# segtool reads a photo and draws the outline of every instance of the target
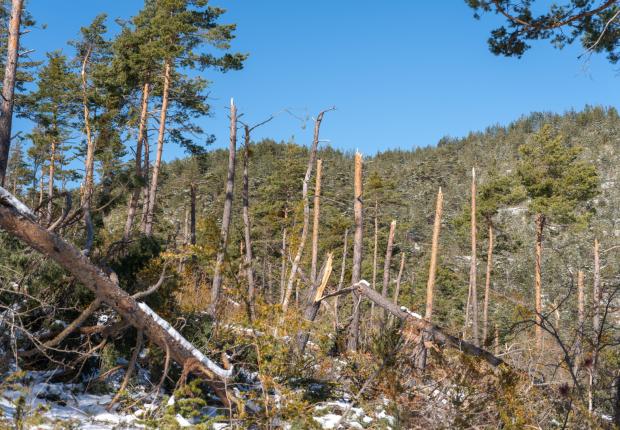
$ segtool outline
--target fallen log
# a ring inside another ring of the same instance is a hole
[[[223,369],[207,357],[144,303],[139,302],[119,287],[118,283],[96,266],[77,248],[54,233],[47,230],[39,224],[34,213],[5,189],[0,186],[0,228],[54,261],[70,273],[87,288],[94,292],[96,298],[111,307],[128,323],[144,333],[149,340],[164,350],[169,352],[171,358],[184,368],[191,368],[193,372],[207,378],[207,381],[225,405],[230,406],[235,399],[225,389],[226,380],[232,375],[233,369]]]
[[[457,337],[448,334],[440,327],[424,319],[419,315],[408,311],[404,308],[397,305],[373,289],[367,281],[361,280],[350,287],[321,297],[321,301],[329,297],[352,292],[356,292],[362,295],[404,322],[406,324],[405,331],[413,332],[424,339],[432,342],[441,347],[448,347],[456,349],[468,355],[477,357],[496,367],[504,363],[504,361],[487,351]]]

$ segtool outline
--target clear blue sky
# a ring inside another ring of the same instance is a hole
[[[421,1],[389,0],[380,2],[365,0],[213,0],[211,4],[228,9],[222,21],[238,24],[234,49],[251,54],[244,70],[225,74],[207,72],[206,78],[213,81],[211,92],[214,117],[202,120],[203,127],[218,138],[215,147],[227,146],[227,102],[233,96],[248,122],[258,121],[287,107],[300,116],[314,115],[323,108],[333,105],[338,109],[325,117],[321,138],[329,140],[334,147],[347,150],[359,149],[368,155],[387,149],[434,145],[443,135],[461,136],[497,123],[505,124],[532,110],[561,112],[571,108],[580,109],[587,104],[618,106],[620,89],[617,67],[608,63],[603,56],[594,56],[587,62],[576,57],[582,52],[579,46],[556,51],[546,43],[538,43],[521,59],[495,57],[487,50],[486,39],[498,18],[485,16],[477,22],[463,0]],[[28,7],[38,22],[47,24],[47,30],[36,29],[25,37],[24,43],[37,51],[36,55],[66,46],[66,41],[77,36],[80,26],[87,25],[99,12],[107,12],[111,18],[128,18],[142,6],[141,0],[29,0]],[[270,137],[280,140],[294,136],[299,143],[308,144],[312,126],[303,128],[299,120],[285,114],[255,132],[254,138]],[[165,156],[168,160],[182,155],[179,149],[168,147]]]

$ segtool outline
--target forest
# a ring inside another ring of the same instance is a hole
[[[75,39],[39,58],[32,55],[27,36],[45,17],[33,16],[28,6],[38,0],[0,1],[2,93],[0,104],[0,429],[573,429],[620,429],[620,115],[614,106],[589,105],[560,112],[528,112],[513,121],[408,149],[382,147],[370,155],[331,144],[322,134],[322,126],[339,121],[337,100],[302,119],[283,106],[279,112],[245,112],[236,105],[244,94],[232,95],[226,109],[212,104],[210,84],[224,73],[242,73],[251,53],[235,52],[236,24],[226,24],[226,11],[206,0],[146,0],[137,15],[114,20],[103,12],[77,30]],[[549,6],[543,1],[466,0],[473,18],[500,17],[503,23],[487,40],[491,54],[521,58],[535,40],[559,47],[576,43],[614,64],[620,59],[620,1],[571,0]],[[311,130],[312,140],[253,137],[274,121],[295,122]],[[215,137],[199,120],[214,114],[227,118],[226,146],[214,147]]]

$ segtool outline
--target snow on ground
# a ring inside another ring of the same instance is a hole
[[[58,428],[75,428],[87,430],[124,430],[145,428],[141,421],[147,414],[157,409],[162,396],[156,399],[147,395],[145,388],[139,386],[133,396],[138,401],[133,412],[124,412],[114,409],[108,412],[105,407],[111,402],[113,394],[94,394],[84,393],[84,384],[58,383],[51,383],[54,372],[32,372],[14,383],[6,383],[0,390],[0,428],[6,425],[12,428],[18,416],[29,417],[37,417],[37,424],[27,428],[39,430],[52,430]],[[369,427],[391,429],[395,420],[385,412],[385,404],[378,406],[374,412],[366,412],[363,408],[353,405],[350,399],[344,398],[338,401],[323,402],[314,407],[313,419],[324,429],[350,428],[363,429]],[[181,428],[191,428],[196,420],[177,414],[176,420]],[[217,409],[208,407],[202,412],[204,416],[213,417],[218,416]],[[225,430],[230,428],[227,422],[212,424],[213,430]],[[168,399],[167,406],[174,404],[175,400],[173,396]],[[113,379],[120,379],[123,375],[118,375]],[[117,386],[118,382],[114,381],[111,386]]]

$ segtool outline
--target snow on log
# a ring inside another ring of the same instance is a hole
[[[218,366],[188,341],[175,329],[165,320],[158,315],[145,303],[139,301],[138,305],[145,313],[151,316],[154,321],[158,324],[173,338],[180,344],[190,351],[195,358],[215,374],[224,379],[229,378],[233,372],[233,368],[226,370]]]
[[[229,405],[231,399],[225,388],[225,379],[230,376],[230,372],[218,366],[203,355],[176,331],[169,330],[170,325],[162,319],[148,307],[142,306],[101,269],[95,265],[77,248],[53,232],[48,231],[36,222],[36,218],[30,209],[0,186],[0,228],[51,259],[73,275],[80,282],[94,293],[98,298],[117,312],[125,321],[144,333],[149,340],[164,350],[168,349],[172,358],[182,366],[187,366],[195,372],[207,376],[208,382],[225,404]],[[197,361],[201,366],[196,366]]]

